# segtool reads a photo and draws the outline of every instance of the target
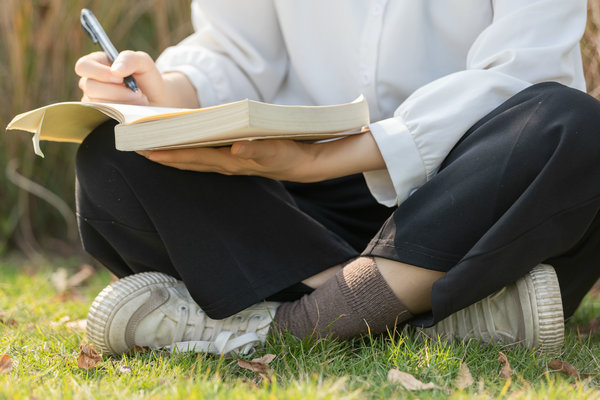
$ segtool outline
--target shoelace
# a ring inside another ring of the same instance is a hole
[[[234,338],[235,332],[230,330],[222,331],[223,327],[226,322],[232,322],[236,320],[236,316],[232,321],[224,320],[215,320],[213,330],[218,333],[214,340],[202,340],[182,341],[190,315],[189,307],[184,305],[179,308],[179,316],[175,330],[172,344],[163,348],[173,351],[187,352],[192,351],[197,353],[204,352],[223,355],[232,354],[236,354],[247,355],[254,351],[254,347],[262,341],[255,332],[262,318],[258,315],[250,316],[245,322],[237,319],[237,330],[243,330],[247,332]],[[198,315],[200,319],[194,326],[193,337],[203,337],[205,326],[205,315],[200,309]]]
[[[512,336],[498,330],[494,322],[494,317],[491,304],[494,298],[504,295],[506,288],[504,288],[492,296],[479,300],[469,312],[465,309],[459,311],[456,315],[456,326],[448,326],[449,330],[453,336],[466,337],[472,336],[480,338],[486,341],[501,338],[515,340]]]
[[[183,338],[186,326],[189,319],[189,309],[186,305],[179,306],[179,318],[177,319],[177,323],[175,331],[173,338],[173,342],[180,342]],[[202,320],[200,325],[202,330],[204,325],[203,320]]]

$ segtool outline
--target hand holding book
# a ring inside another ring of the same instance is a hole
[[[233,175],[258,175],[276,179],[305,182],[321,180],[385,167],[377,147],[370,133],[326,143],[313,144],[297,140],[309,139],[338,138],[355,134],[369,124],[368,106],[362,96],[353,102],[328,106],[282,106],[245,100],[213,107],[200,108],[195,91],[186,77],[179,73],[160,74],[152,59],[146,53],[126,51],[119,54],[112,65],[104,52],[92,53],[81,58],[74,69],[80,76],[79,86],[83,91],[82,103],[60,103],[51,105],[16,116],[7,128],[33,132],[35,153],[42,155],[38,140],[81,142],[90,131],[111,117],[119,122],[115,129],[116,148],[120,150],[139,151],[149,159],[179,169],[216,172]],[[134,75],[140,90],[132,91],[123,85],[123,77]],[[177,108],[155,107],[164,105],[181,107]]]
[[[216,148],[202,147],[168,150],[144,151],[137,152],[151,160],[174,168],[204,172],[215,172],[227,175],[256,175],[278,180],[284,180],[298,182],[316,182],[348,175],[385,168],[385,164],[374,139],[367,128],[362,134],[353,135],[337,140],[315,143],[276,139],[251,141],[237,141],[230,147],[220,147]]]

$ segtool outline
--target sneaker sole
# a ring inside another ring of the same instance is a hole
[[[160,286],[161,287],[175,285],[178,281],[174,278],[165,274],[156,272],[145,272],[123,278],[113,283],[102,290],[97,296],[90,307],[87,318],[87,337],[100,352],[108,354],[117,354],[122,353],[121,349],[113,349],[110,344],[108,338],[111,323],[114,316],[120,308],[129,298],[137,296],[146,291],[154,287]]]
[[[540,348],[540,350],[548,352],[558,352],[564,343],[564,315],[559,283],[557,276],[553,267],[548,265],[540,264],[533,269],[521,283],[525,285],[530,295],[530,299],[532,303],[532,310],[538,310],[532,314],[538,316],[537,320],[538,332],[537,342],[533,345]],[[519,291],[523,290],[519,287]]]

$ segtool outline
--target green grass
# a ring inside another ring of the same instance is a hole
[[[31,266],[19,261],[0,261],[0,320],[0,354],[8,354],[14,363],[12,372],[0,375],[0,399],[85,399],[89,398],[152,399],[174,398],[189,399],[264,399],[445,398],[465,399],[500,398],[600,399],[600,377],[581,381],[548,370],[546,366],[551,357],[518,348],[512,349],[482,345],[474,341],[464,344],[449,344],[427,340],[417,333],[403,333],[392,337],[368,337],[350,342],[328,340],[312,341],[298,341],[288,336],[273,338],[255,356],[271,353],[277,355],[271,365],[276,373],[271,384],[258,380],[254,373],[240,368],[235,360],[195,354],[175,354],[159,351],[111,358],[106,356],[98,368],[89,371],[78,369],[79,344],[86,342],[84,332],[65,323],[84,319],[92,299],[111,280],[108,273],[100,272],[78,290],[83,296],[70,298],[59,297],[49,278],[59,265],[73,273],[78,264],[78,260],[58,260],[51,266]],[[574,327],[600,315],[600,299],[589,296],[568,326],[566,343],[562,353],[554,356],[570,363],[581,372],[600,373],[600,338],[579,336]],[[386,374],[392,367],[410,373],[423,382],[433,382],[445,390],[410,391],[387,381]],[[461,362],[466,363],[476,382],[469,388],[461,391],[453,385]],[[508,382],[497,375],[500,367],[497,361],[499,350],[506,354],[515,373]],[[132,374],[124,374],[117,372],[121,365],[130,366]]]

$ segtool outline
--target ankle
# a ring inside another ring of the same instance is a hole
[[[302,281],[303,284],[313,289],[315,289],[321,286],[328,280],[334,276],[342,267],[340,264],[335,266],[331,267]]]
[[[312,293],[294,302],[282,304],[275,315],[273,327],[279,330],[286,330],[300,338],[314,335],[321,336],[329,335],[339,338],[352,338],[368,332],[375,333],[382,333],[388,330],[392,330],[399,324],[413,316],[395,295],[380,274],[372,258],[361,257],[351,262]]]
[[[431,294],[433,284],[439,279],[445,275],[445,272],[427,269],[384,258],[376,257],[374,259],[381,275],[392,291],[399,300],[403,302],[409,311],[414,314],[422,313],[431,310]]]

